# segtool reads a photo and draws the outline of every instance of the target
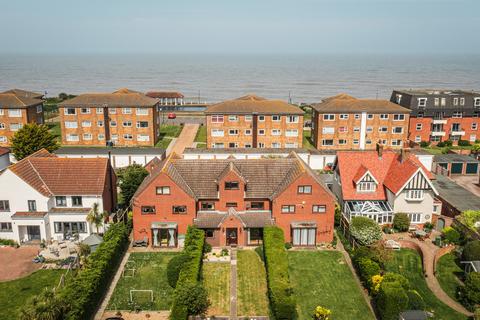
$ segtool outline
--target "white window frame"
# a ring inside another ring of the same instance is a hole
[[[104,112],[103,108],[98,108],[97,106],[96,110],[96,114],[103,114]]]
[[[264,122],[265,120],[265,116],[263,115],[259,115],[258,118],[259,123],[260,122]]]
[[[404,132],[403,127],[392,127],[392,134],[403,134]],[[401,130],[400,132],[396,132],[397,129],[401,129]]]
[[[251,122],[253,118],[252,115],[245,115],[244,118],[245,122]]]
[[[67,134],[66,137],[66,141],[73,142],[79,141],[79,135],[77,134]]]
[[[91,114],[91,108],[87,107],[83,107],[85,108],[80,108],[80,114]]]
[[[133,126],[132,121],[128,120],[124,120],[123,122],[122,120],[122,127],[126,127],[129,128]]]
[[[405,119],[405,114],[394,114],[393,117],[393,121],[404,121]]]
[[[417,123],[416,125],[416,129],[417,131],[421,131],[423,128],[423,124],[421,123]]]
[[[136,115],[145,116],[149,114],[149,108],[136,108]]]
[[[122,108],[122,114],[132,114],[132,108],[127,107],[123,107],[125,108]]]
[[[408,201],[421,201],[424,199],[425,195],[425,194],[424,190],[416,189],[412,189],[414,190],[407,190],[405,198]]]
[[[478,126],[479,125],[475,122],[474,121],[471,125],[471,130],[477,130]]]
[[[224,130],[222,129],[215,129],[215,128],[211,130],[211,136],[214,137],[224,137]]]
[[[71,129],[75,129],[78,128],[78,122],[74,121],[65,121],[64,124],[65,128]]]
[[[228,121],[231,122],[237,122],[239,121],[239,117],[236,115],[229,115],[228,117]]]
[[[289,115],[291,116],[287,116],[286,121],[287,119],[286,123],[299,123],[299,116],[295,115]]]
[[[273,122],[280,122],[281,120],[281,116],[279,115],[272,115],[271,117]]]
[[[76,112],[76,108],[64,108],[64,115],[74,115],[78,114]],[[73,113],[69,113],[70,110],[73,110]]]
[[[149,142],[150,140],[150,136],[145,134],[137,134],[137,138],[136,136],[137,141],[145,142]]]
[[[382,126],[378,128],[378,131],[381,133],[387,133],[388,131],[388,127],[384,126]]]
[[[335,119],[335,114],[323,114],[323,120],[326,121],[334,121]]]
[[[425,98],[421,97],[423,98],[418,98],[418,107],[426,107],[427,103],[427,98]]]
[[[285,132],[285,136],[288,137],[298,137],[299,133],[298,134],[298,129],[287,129]]]
[[[421,222],[421,218],[422,214],[420,213],[408,213],[408,215],[410,219],[410,223],[412,224],[416,223],[420,223]]]
[[[271,135],[274,136],[280,136],[282,132],[281,131],[280,129],[272,129],[271,131]]]
[[[381,119],[379,120],[388,120],[389,116],[388,114],[380,114],[379,118]]]
[[[91,127],[92,125],[91,121],[87,120],[83,120],[81,124],[83,128],[84,127]]]
[[[265,129],[258,129],[258,135],[260,135],[264,136],[265,134]]]
[[[22,116],[22,114],[21,109],[9,109],[8,112],[8,116],[14,118],[21,118]]]
[[[245,129],[244,134],[248,136],[252,135],[252,129]]]
[[[211,123],[223,123],[224,121],[224,115],[212,115],[211,118]]]
[[[480,107],[480,97],[475,97],[474,100],[474,107]]]
[[[343,120],[347,120],[349,117],[349,115],[347,114],[340,114],[339,117],[339,119]]]
[[[322,139],[322,146],[334,146],[334,139]],[[331,144],[326,144],[327,141],[331,141]]]
[[[229,136],[238,136],[239,132],[239,130],[237,129],[229,129],[228,132]]]
[[[89,141],[93,140],[93,135],[90,133],[84,133],[82,137],[83,140],[85,141]]]

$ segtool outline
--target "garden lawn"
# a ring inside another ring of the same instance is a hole
[[[207,130],[205,125],[200,125],[198,130],[194,141],[197,142],[199,142],[206,143],[207,137]]]
[[[29,299],[38,294],[47,287],[52,288],[57,285],[61,276],[66,270],[39,270],[26,277],[8,282],[0,282],[0,302],[1,306],[0,311],[0,319],[18,319],[20,309]]]
[[[61,130],[60,123],[58,122],[49,122],[51,123],[46,123],[51,133],[56,136],[58,141],[61,142]]]
[[[238,299],[238,315],[243,316],[265,316],[269,315],[266,275],[265,267],[262,261],[258,255],[254,250],[239,250],[237,256],[237,267],[238,285],[237,289]]]
[[[173,138],[175,138],[179,136],[183,128],[183,126],[177,125],[162,125],[161,127],[160,125],[159,135],[159,139],[156,145],[156,147],[162,148],[163,149],[167,149],[169,145]]]
[[[308,149],[315,149],[313,142],[313,140],[311,136],[312,132],[311,130],[304,130],[303,133],[303,148]]]
[[[130,289],[143,290],[153,290],[153,294],[154,302],[150,303],[150,297],[149,293],[134,293],[134,302],[143,310],[169,310],[173,300],[174,289],[168,283],[166,270],[169,260],[179,253],[173,252],[155,252],[151,253],[131,253],[124,270],[124,276],[121,277],[116,286],[108,305],[107,309],[112,310],[133,310],[133,305],[129,303]],[[132,269],[136,269],[133,277],[127,277],[132,275],[133,271],[125,269]]]
[[[298,319],[311,319],[313,313],[316,306],[322,306],[331,310],[332,314],[332,319],[341,320],[347,320],[354,319],[358,320],[375,319],[362,295],[361,289],[356,282],[352,273],[345,261],[341,253],[337,251],[288,251],[289,267],[289,276],[293,287],[297,305]]]
[[[228,316],[230,308],[230,263],[203,263],[203,283],[208,293],[208,297],[211,303],[206,315]]]
[[[435,319],[439,320],[460,319],[467,319],[466,317],[450,308],[442,302],[436,298],[436,296],[432,293],[428,287],[423,274],[422,265],[420,256],[416,251],[409,249],[404,249],[394,252],[393,259],[387,263],[385,270],[399,273],[406,277],[409,281],[413,289],[418,291],[425,301],[427,308],[433,310],[435,314]]]
[[[436,276],[439,283],[442,288],[452,299],[457,300],[456,293],[458,288],[462,283],[459,279],[464,273],[463,269],[456,264],[456,259],[452,252],[443,256],[438,260],[437,265]]]

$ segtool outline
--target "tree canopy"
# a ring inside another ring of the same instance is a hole
[[[54,151],[60,147],[54,135],[51,133],[46,125],[39,125],[35,123],[29,123],[31,124],[26,124],[13,135],[12,140],[12,145],[11,143],[12,152],[17,160],[20,160],[44,148],[50,152]]]
[[[118,171],[117,175],[120,181],[120,192],[122,199],[122,204],[128,204],[131,200],[136,191],[145,178],[148,174],[148,171],[142,166],[138,164],[133,164],[129,166]]]

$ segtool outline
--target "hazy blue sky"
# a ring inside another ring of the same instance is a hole
[[[135,1],[109,0],[86,0],[80,1],[56,0],[0,0],[0,52],[28,53],[45,52],[71,53],[102,52],[198,53],[203,52],[230,53],[464,53],[480,53],[480,0],[264,0],[183,0],[139,0]]]

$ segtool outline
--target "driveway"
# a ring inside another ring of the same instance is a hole
[[[179,136],[175,141],[171,147],[170,145],[166,152],[167,156],[173,152],[179,155],[183,154],[184,149],[192,146],[197,132],[199,127],[199,124],[188,123],[184,125],[184,126]]]
[[[33,258],[38,254],[39,250],[39,246],[23,246],[19,248],[7,247],[0,247],[0,270],[3,272],[0,272],[0,281],[7,281],[16,279],[24,277],[28,275],[41,268],[41,264],[36,264],[32,262]]]

